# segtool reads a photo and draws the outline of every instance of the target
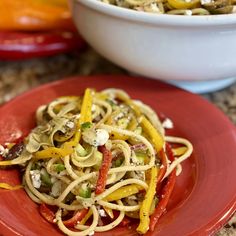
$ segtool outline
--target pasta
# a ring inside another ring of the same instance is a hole
[[[235,7],[236,1],[224,0],[99,0],[105,3],[112,4],[117,6],[145,12],[150,12],[158,14],[164,14],[185,15],[200,15],[223,14],[228,14],[235,13]]]
[[[162,211],[158,215],[162,215],[166,206],[163,202],[167,202],[174,186],[176,176],[181,173],[181,163],[191,155],[193,149],[191,144],[188,140],[178,137],[166,136],[162,123],[156,113],[148,106],[139,101],[132,100],[123,90],[115,89],[106,89],[98,92],[88,87],[82,96],[68,96],[58,98],[46,105],[42,105],[37,109],[36,116],[37,125],[23,141],[14,145],[10,150],[3,155],[5,159],[0,162],[0,166],[7,166],[18,165],[22,168],[23,176],[22,184],[30,198],[39,205],[39,212],[47,221],[58,226],[61,231],[67,235],[83,236],[91,235],[95,232],[101,232],[108,231],[117,226],[130,224],[132,218],[140,220],[136,231],[141,234],[145,234],[149,230],[153,230],[159,218],[156,212]],[[0,187],[9,189],[9,186],[3,183]],[[12,186],[13,190],[19,188]]]

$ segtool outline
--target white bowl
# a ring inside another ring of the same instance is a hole
[[[99,53],[109,60],[133,73],[156,79],[160,79],[178,85],[194,92],[209,92],[227,86],[235,81],[236,73],[236,14],[203,16],[192,16],[160,15],[150,13],[140,12],[103,3],[98,0],[70,0],[72,15],[78,30],[87,42]]]

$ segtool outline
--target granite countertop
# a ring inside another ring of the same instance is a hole
[[[112,74],[127,74],[126,71],[114,65],[100,56],[90,48],[79,54],[75,53],[57,55],[52,57],[14,62],[0,62],[0,105],[8,101],[17,95],[22,93],[38,85],[76,75]],[[201,95],[214,104],[225,113],[234,124],[236,124],[236,83],[225,89],[209,94]],[[216,235],[219,236],[236,236],[236,214],[226,226],[221,229]]]

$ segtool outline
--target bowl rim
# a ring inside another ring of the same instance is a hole
[[[214,26],[226,26],[224,25],[231,26],[229,25],[236,26],[236,13],[231,14],[213,15],[192,16],[182,15],[155,14],[151,13],[144,12],[140,12],[130,9],[128,9],[108,4],[102,2],[98,0],[70,0],[73,1],[73,5],[77,3],[82,5],[88,8],[104,14],[112,16],[117,18],[124,19],[137,22],[146,23],[157,25],[183,26],[199,26],[203,27]]]

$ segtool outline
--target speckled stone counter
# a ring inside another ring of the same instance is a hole
[[[79,54],[75,53],[63,55],[59,55],[47,58],[36,59],[14,62],[0,62],[0,105],[8,101],[14,97],[38,85],[76,75],[112,74],[127,74],[127,72],[109,62],[90,49],[88,49]],[[236,124],[236,83],[225,89],[209,94],[201,95],[214,104],[225,113],[234,124]],[[236,236],[236,214],[226,226],[221,229],[217,235],[218,236]]]

